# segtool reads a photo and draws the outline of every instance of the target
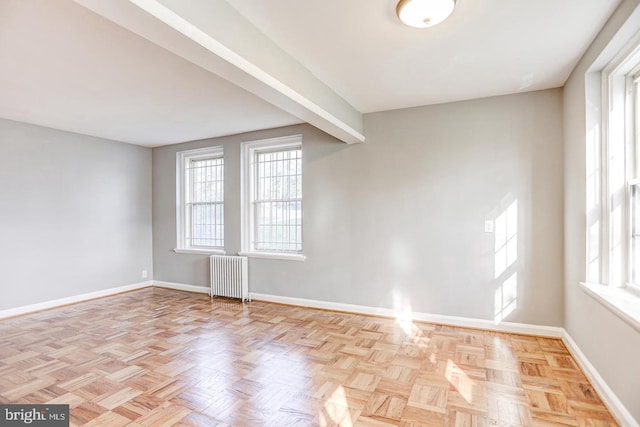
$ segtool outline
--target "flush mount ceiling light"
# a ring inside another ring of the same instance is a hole
[[[409,26],[417,28],[424,28],[433,26],[438,24],[445,20],[452,12],[455,4],[455,0],[400,0],[396,8],[396,12],[401,22]]]

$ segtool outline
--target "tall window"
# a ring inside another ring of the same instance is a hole
[[[639,105],[640,47],[627,50],[612,61],[602,72],[602,127],[591,124],[587,142],[587,262],[587,277],[589,282],[621,287],[640,288],[640,176],[638,172],[638,158],[639,154],[637,131],[640,127],[638,116],[640,110]]]
[[[268,140],[244,143],[244,186],[243,252],[251,253],[288,255],[293,258],[301,256],[303,247],[302,238],[302,143],[300,135]]]
[[[628,217],[627,226],[628,250],[629,248],[628,258],[629,262],[628,275],[628,284],[640,291],[640,182],[638,158],[640,152],[638,145],[639,140],[638,135],[638,130],[640,130],[640,122],[639,118],[640,112],[640,98],[639,94],[640,84],[640,76],[637,72],[632,76],[627,77],[628,96],[627,104],[628,108],[627,115],[630,121],[629,129],[627,129],[628,144],[626,189]]]
[[[178,201],[178,249],[188,249],[203,250],[214,249],[221,250],[224,246],[224,163],[222,147],[210,148],[178,152]]]

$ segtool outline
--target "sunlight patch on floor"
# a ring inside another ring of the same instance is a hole
[[[450,359],[447,362],[445,373],[445,377],[453,387],[457,390],[467,403],[473,403],[473,391],[475,383],[463,370]]]
[[[343,386],[339,385],[328,399],[324,402],[324,411],[321,411],[319,415],[321,426],[329,426],[352,427],[353,423],[351,417],[347,397]]]

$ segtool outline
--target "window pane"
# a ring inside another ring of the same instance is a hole
[[[638,196],[639,184],[631,185],[630,191],[631,217],[631,240],[630,238],[631,248],[631,282],[637,285],[640,285],[640,211],[640,201]]]
[[[200,159],[190,159],[187,163],[186,180],[189,184],[186,190],[186,204],[187,216],[185,224],[185,239],[188,247],[224,247],[224,162],[222,157]]]
[[[208,203],[204,204],[191,204],[191,233],[190,242],[191,246],[219,247],[223,247],[223,204],[219,203]]]
[[[256,188],[254,204],[254,249],[281,252],[302,252],[302,192],[301,159],[302,151],[299,147],[294,149],[271,152],[256,152],[254,160],[255,164],[255,180]]]

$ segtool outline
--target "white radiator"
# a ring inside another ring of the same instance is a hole
[[[247,257],[235,256],[222,256],[214,255],[210,257],[211,289],[210,296],[220,296],[234,298],[238,298],[242,300],[249,300],[248,281],[248,266]]]

